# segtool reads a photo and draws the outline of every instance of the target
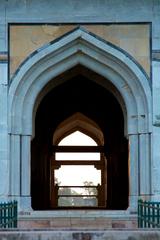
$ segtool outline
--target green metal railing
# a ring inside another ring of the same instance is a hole
[[[4,203],[0,203],[0,228],[16,228],[17,226],[17,201],[10,201],[12,202]]]
[[[141,228],[160,228],[160,202],[152,202],[148,201],[138,200],[138,227]]]

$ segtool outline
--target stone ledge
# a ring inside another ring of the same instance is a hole
[[[0,52],[0,62],[7,62],[8,60],[8,52]]]
[[[137,217],[127,218],[126,219],[122,218],[118,218],[104,217],[77,217],[60,217],[62,218],[33,219],[32,218],[28,219],[19,219],[18,223],[18,227],[21,228],[28,228],[32,229],[36,228],[40,228],[42,229],[47,228],[64,229],[62,228],[69,229],[78,229],[76,228],[86,229],[86,225],[88,230],[89,229],[99,229],[124,228],[128,229],[130,228],[134,229],[137,228]]]
[[[147,230],[149,229],[143,230],[123,230],[125,229],[113,230],[80,230],[80,229],[72,231],[73,230],[66,230],[66,229],[58,231],[54,229],[50,230],[47,230],[49,229],[38,231],[40,230],[35,229],[32,231],[28,229],[21,231],[20,229],[18,230],[7,230],[9,231],[4,230],[0,231],[0,239],[6,240],[9,239],[16,239],[23,240],[21,239],[33,240],[31,239],[38,240],[45,240],[43,239],[52,240],[58,240],[62,239],[69,240],[118,240],[116,239],[131,240],[131,239],[138,240],[146,239],[153,240],[159,240],[160,238],[160,231],[156,229],[152,230]]]
[[[19,214],[19,219],[23,220],[24,219],[41,219],[60,218],[65,218],[67,215],[67,218],[77,217],[80,218],[93,218],[99,217],[117,219],[127,219],[138,216],[136,214],[136,213],[131,214],[129,210],[64,210],[42,211],[38,210],[34,211],[20,211]]]
[[[152,59],[155,61],[160,61],[160,50],[154,50],[152,53]]]

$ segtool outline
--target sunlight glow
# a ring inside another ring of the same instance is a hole
[[[97,146],[97,143],[90,137],[83,133],[79,131],[76,131],[74,132],[61,140],[58,145],[61,146],[61,145],[66,146],[72,145],[73,146]]]
[[[97,143],[90,137],[86,135],[79,131],[75,131],[75,132],[62,139],[58,145],[61,146],[97,146]],[[100,153],[56,153],[56,160],[100,160]]]
[[[58,180],[59,184],[57,185],[69,186],[67,185],[78,186],[83,186],[85,181],[92,182],[95,186],[99,184],[101,184],[101,171],[94,168],[94,166],[88,166],[90,165],[82,166],[78,166],[72,165],[70,166],[61,166],[61,168],[57,170],[55,170],[55,178]]]
[[[80,166],[82,165],[74,166],[70,166],[72,165],[68,166],[61,166],[61,168],[57,170],[55,170],[55,177],[61,185],[75,185],[73,186],[80,185],[84,185],[83,183],[86,181],[91,181],[94,185],[101,184],[101,171],[98,170],[93,167],[95,166],[89,166],[91,165],[85,166]],[[69,135],[63,139],[59,142],[59,145],[72,146],[97,146],[97,143],[90,137],[86,135],[79,131],[75,131],[75,132]],[[57,161],[58,160],[100,160],[100,153],[56,153],[55,157]]]

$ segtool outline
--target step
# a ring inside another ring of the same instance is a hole
[[[59,211],[55,212],[49,211],[32,211],[30,212],[23,212],[19,213],[18,220],[18,227],[21,228],[26,228],[30,229],[35,228],[52,228],[61,229],[59,228],[72,229],[80,228],[82,229],[87,227],[89,229],[100,229],[123,228],[127,228],[132,229],[137,228],[137,214],[131,214],[124,211],[83,211]]]
[[[120,219],[100,218],[102,217],[96,218],[82,218],[67,218],[69,217],[62,218],[58,217],[60,218],[47,219],[49,218],[37,219],[32,219],[34,218],[19,220],[18,223],[18,227],[21,228],[64,228],[73,229],[79,227],[77,228],[82,228],[82,229],[87,227],[89,229],[99,229],[118,228],[136,228],[137,226],[137,219]]]
[[[160,230],[156,229],[151,230],[149,229],[143,230],[135,229],[125,230],[123,229],[113,230],[107,229],[109,230],[92,230],[82,229],[84,230],[77,229],[73,230],[65,229],[58,230],[54,229],[43,229],[39,230],[35,229],[34,230],[26,229],[17,229],[15,230],[1,230],[0,233],[0,239],[7,240],[7,239],[11,240],[15,239],[22,240],[26,239],[29,240],[159,240],[160,238]]]

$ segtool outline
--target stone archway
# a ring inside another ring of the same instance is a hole
[[[61,139],[62,136],[64,139],[64,136],[69,134],[76,129],[77,130],[81,131],[90,136],[98,143],[101,145],[105,144],[104,143],[104,137],[102,132],[97,124],[92,120],[87,117],[81,113],[80,112],[76,112],[70,117],[65,120],[60,124],[58,126],[53,136],[53,144],[56,145]]]
[[[92,175],[89,170],[94,169],[94,175],[93,179],[97,178],[99,171],[100,182],[101,182],[97,188],[92,188],[89,194],[97,194],[96,198],[93,198],[90,203],[86,206],[81,206],[81,210],[85,208],[90,208],[90,209],[94,208],[98,209],[106,206],[107,198],[106,200],[107,192],[107,171],[106,160],[104,152],[98,152],[94,153],[89,152],[79,152],[69,153],[68,158],[67,164],[63,166],[64,160],[62,163],[62,167],[73,168],[76,170],[72,171],[66,179],[71,178],[72,180],[72,185],[74,185],[77,180],[77,176],[80,172],[82,180],[84,172],[82,170],[88,169],[86,179],[92,177]],[[76,138],[76,141],[79,141],[79,146],[83,151],[83,147],[87,147],[86,143],[84,144],[86,137],[92,141],[92,147],[96,145],[97,147],[100,146],[104,149],[104,136],[102,131],[95,121],[94,121],[83,114],[79,112],[76,112],[60,123],[57,127],[53,133],[53,146],[58,147],[60,142],[67,138],[72,136],[78,133],[79,138]],[[60,161],[59,160],[57,166],[56,156],[55,152],[52,152],[51,162],[50,180],[52,178],[50,186],[51,193],[50,204],[53,208],[58,209],[58,200],[55,206],[56,199],[55,194],[55,173],[59,168],[60,172],[61,165],[59,165]],[[78,204],[83,204],[74,199],[73,200],[74,202],[72,207],[70,206],[71,210],[74,205],[74,209],[76,207],[74,203]],[[89,184],[93,185],[94,184],[93,180],[89,182],[86,180],[85,184]],[[74,97],[74,105],[76,101],[76,108],[79,104]],[[98,162],[92,162],[92,160],[96,158],[98,157]],[[73,160],[73,154],[76,160],[70,161],[70,156]],[[87,97],[90,98],[91,96],[87,90]],[[75,80],[76,86],[78,83],[77,76]],[[72,141],[72,146],[68,146],[72,147],[76,144],[74,140],[74,145]],[[91,160],[87,160],[90,154]],[[58,187],[62,184],[58,185],[56,181],[56,186]],[[64,156],[61,152],[59,156]],[[85,88],[87,84],[86,79],[85,84]],[[72,172],[77,172],[74,177],[74,173]],[[84,98],[84,90],[83,92],[83,100]],[[67,107],[71,109],[71,105]],[[80,205],[79,205],[77,209],[80,209]],[[86,159],[84,161],[84,154]],[[81,182],[82,187],[84,183]],[[85,198],[83,203],[85,205]],[[89,103],[85,100],[86,104]],[[83,135],[83,141],[81,138]],[[83,82],[82,78],[80,81]],[[67,181],[65,179],[64,183]],[[69,90],[65,92],[69,92]],[[53,206],[52,201],[54,204]],[[66,190],[66,188],[63,189]]]
[[[31,196],[33,209],[47,209],[51,206],[52,209],[56,209],[57,205],[57,200],[55,203],[57,192],[52,191],[55,187],[54,180],[55,171],[59,165],[55,161],[55,153],[53,145],[57,145],[60,139],[73,132],[78,130],[91,137],[102,149],[101,155],[104,161],[98,166],[95,162],[95,167],[101,171],[102,180],[105,196],[105,202],[102,207],[105,209],[126,209],[128,206],[128,142],[124,135],[124,119],[122,110],[118,102],[111,92],[91,80],[93,76],[89,79],[92,71],[88,72],[88,78],[82,75],[82,68],[78,67],[76,69],[77,75],[60,85],[50,90],[42,100],[37,110],[35,122],[35,135],[32,140],[31,171]],[[96,76],[98,81],[102,81],[102,77]],[[70,75],[71,70],[63,75]],[[77,110],[82,114],[75,114]],[[73,184],[75,184],[74,177],[72,177]],[[121,186],[123,186],[123,191],[120,192]],[[94,164],[93,161],[87,164]],[[50,191],[46,189],[50,186]],[[48,196],[49,191],[52,195]],[[79,166],[82,165],[79,161]],[[40,187],[38,191],[38,186]]]
[[[126,126],[126,134],[130,142],[130,200],[129,207],[135,209],[138,195],[142,195],[149,196],[151,192],[150,185],[150,141],[151,125],[151,91],[148,79],[143,71],[129,55],[122,50],[107,42],[91,34],[80,28],[78,28],[64,36],[56,41],[50,43],[38,50],[27,59],[13,79],[9,91],[9,111],[8,111],[10,142],[10,147],[11,151],[10,156],[10,174],[11,178],[10,195],[15,196],[20,200],[20,204],[22,209],[30,206],[30,143],[34,130],[33,120],[38,104],[47,91],[45,87],[50,81],[53,88],[62,83],[63,80],[56,81],[56,77],[66,71],[79,64],[104,77],[107,80],[97,83],[107,88],[108,80],[117,90],[116,96],[125,114]]]

